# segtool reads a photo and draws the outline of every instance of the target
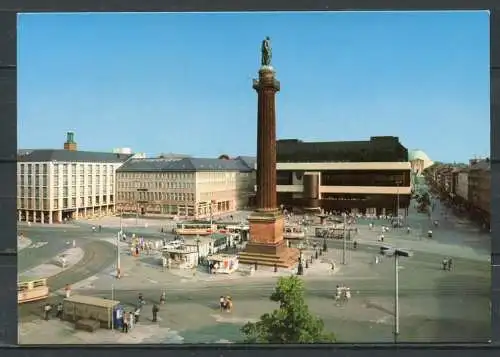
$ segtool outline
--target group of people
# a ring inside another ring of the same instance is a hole
[[[446,271],[451,271],[452,269],[453,264],[453,260],[450,258],[444,258],[442,262],[442,269]]]
[[[346,303],[350,300],[351,296],[351,293],[350,288],[342,284],[336,286],[335,300],[338,306],[340,304]]]
[[[54,307],[54,306],[49,303],[47,303],[43,306],[44,316],[44,320],[48,321],[50,319],[50,315]],[[55,305],[56,313],[56,318],[62,319],[63,317],[63,304],[64,303],[60,302],[59,303]]]

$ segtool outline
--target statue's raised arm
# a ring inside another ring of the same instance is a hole
[[[271,66],[272,55],[272,51],[270,41],[270,37],[266,37],[262,42],[261,53],[261,65],[264,66]]]

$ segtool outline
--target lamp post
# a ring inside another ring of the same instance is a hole
[[[347,246],[346,236],[347,222],[347,216],[344,212],[343,234],[343,240],[342,259],[342,264],[345,265],[347,264],[346,256]]]
[[[397,343],[400,331],[399,320],[399,257],[410,257],[414,254],[412,252],[404,249],[395,248],[387,246],[383,246],[381,249],[382,254],[389,256],[394,256],[394,274],[395,278],[394,305],[394,343]]]

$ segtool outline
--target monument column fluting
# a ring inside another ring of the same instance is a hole
[[[262,66],[259,72],[259,79],[253,81],[253,88],[258,92],[258,105],[257,144],[257,210],[262,211],[272,211],[277,209],[276,178],[276,124],[275,95],[280,89],[280,85],[279,81],[275,79],[275,72],[273,68],[269,66]]]

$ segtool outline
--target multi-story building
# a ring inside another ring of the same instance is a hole
[[[483,160],[471,160],[468,172],[468,194],[469,200],[472,210],[473,217],[477,219],[482,223],[488,227],[490,223],[491,201],[491,184],[490,159],[485,159]]]
[[[456,170],[453,174],[454,175],[453,180],[454,181],[453,186],[454,188],[453,193],[455,196],[455,202],[458,204],[466,205],[469,197],[468,192],[469,185],[468,172],[468,168],[461,168]]]
[[[132,159],[117,170],[117,193],[119,210],[124,213],[135,213],[143,215],[167,215],[198,218],[228,214],[248,205],[250,196],[254,193],[255,177],[255,161],[248,157],[208,159],[186,157],[177,159],[170,157],[164,158]]]
[[[278,140],[277,145],[277,186],[278,202],[287,207],[312,210],[323,209],[327,211],[347,211],[372,214],[404,214],[409,205],[411,192],[411,166],[408,160],[408,151],[396,137],[373,137],[368,141],[344,142],[304,142],[297,140]]]
[[[63,149],[19,150],[17,168],[17,205],[18,219],[33,222],[49,223],[61,222],[65,219],[75,219],[82,217],[107,214],[114,211],[115,205],[115,170],[132,156],[128,154],[78,151],[73,132],[69,132]]]

